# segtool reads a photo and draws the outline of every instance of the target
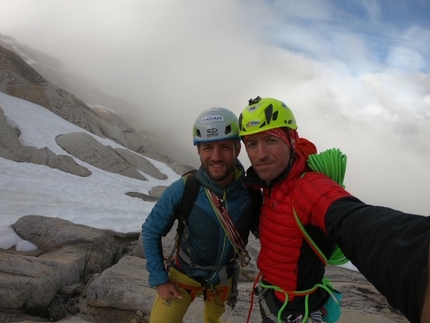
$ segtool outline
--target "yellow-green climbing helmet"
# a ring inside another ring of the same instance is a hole
[[[276,128],[287,127],[297,131],[298,127],[294,116],[290,108],[284,102],[271,98],[263,98],[257,97],[257,98],[249,100],[249,103],[242,112],[239,117],[239,134],[241,137],[257,133]]]

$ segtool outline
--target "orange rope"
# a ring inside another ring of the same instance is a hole
[[[261,272],[259,272],[255,279],[252,287],[251,294],[250,308],[248,313],[248,317],[247,318],[246,323],[249,323],[253,306],[254,298],[255,293],[254,292],[256,286],[260,278],[261,274]]]

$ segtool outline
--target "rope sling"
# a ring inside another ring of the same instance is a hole
[[[210,189],[205,188],[206,194],[217,216],[219,221],[225,232],[227,237],[229,240],[235,251],[235,253],[239,258],[241,267],[246,267],[249,263],[251,259],[243,241],[233,222],[232,221],[227,209],[224,205],[220,199],[214,192],[209,190]],[[234,274],[232,278],[232,282],[230,294],[227,304],[232,308],[234,308],[237,302],[238,292],[238,278],[240,270],[236,261],[234,265]]]
[[[240,235],[232,221],[230,216],[226,208],[222,203],[222,202],[214,192],[209,190],[205,187],[205,191],[212,206],[217,216],[219,221],[223,228],[231,244],[234,248],[236,253],[239,257],[241,262],[241,266],[244,267],[250,263],[250,257],[243,241]]]

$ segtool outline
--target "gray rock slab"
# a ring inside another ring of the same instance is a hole
[[[106,270],[88,287],[86,295],[88,305],[96,307],[110,307],[125,310],[131,310],[135,311],[140,310],[145,313],[150,313],[153,301],[156,295],[156,291],[148,286],[148,273],[145,268],[146,264],[146,260],[141,258],[130,256],[125,256],[116,264]]]
[[[160,197],[162,193],[166,190],[167,186],[156,186],[152,188],[151,188],[149,192],[150,196],[152,196],[158,198]]]
[[[57,155],[49,149],[45,147],[40,149],[34,147],[22,145],[19,140],[20,130],[14,127],[8,123],[1,108],[0,109],[0,156],[17,162],[27,162],[41,165],[45,165],[49,167],[58,169],[65,172],[84,177],[88,176],[91,174],[88,169],[76,163],[72,157],[65,155]]]
[[[129,150],[120,148],[116,148],[115,151],[123,158],[132,166],[141,171],[157,179],[162,180],[167,179],[167,175],[160,172],[157,167],[154,166],[149,160],[142,156]]]
[[[42,216],[40,215],[28,215],[20,218],[11,226],[19,236],[23,239],[31,242],[40,248],[45,249],[50,249],[60,247],[67,244],[92,242],[105,239],[113,243],[115,239],[104,230],[99,229],[73,223],[73,222],[59,218]]]
[[[76,132],[74,133],[64,134],[56,137],[56,142],[71,155],[93,166],[109,172],[118,174],[132,178],[143,180],[147,180],[144,176],[119,155],[112,147],[103,145],[89,134],[82,132]]]

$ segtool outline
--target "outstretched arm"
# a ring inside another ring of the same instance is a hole
[[[386,207],[368,205],[353,197],[347,197],[335,201],[327,210],[325,220],[327,232],[341,248],[345,255],[357,268],[375,287],[380,293],[386,297],[389,304],[396,309],[400,309],[407,319],[412,322],[419,322],[423,311],[424,294],[427,284],[427,276],[428,256],[430,240],[430,217],[403,213]],[[430,290],[426,293],[430,295]]]

